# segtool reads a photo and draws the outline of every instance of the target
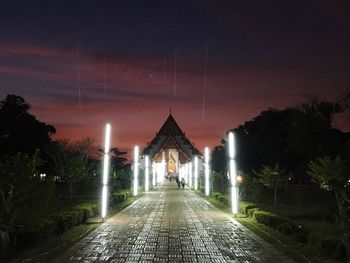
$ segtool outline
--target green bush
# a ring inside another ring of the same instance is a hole
[[[126,200],[131,196],[130,191],[119,191],[121,192],[116,192],[111,194],[110,201],[110,206],[115,206],[122,202]]]
[[[280,232],[288,236],[292,236],[293,237],[300,242],[306,243],[308,234],[307,233],[302,226],[299,225],[292,221],[288,221],[279,225],[277,228]]]
[[[82,223],[83,219],[83,213],[82,213],[78,210],[71,210],[73,211],[69,211],[59,212],[50,216],[55,222],[56,220],[57,228],[59,233],[62,233],[67,230],[81,223]]]
[[[263,224],[272,228],[277,229],[279,225],[280,225],[289,221],[289,219],[281,217],[272,213],[264,211],[261,211],[257,210],[259,211],[254,211],[253,216],[254,219],[259,223]]]
[[[218,195],[219,196],[222,194],[219,192],[213,192],[212,197],[213,195],[214,199],[218,199]]]
[[[85,203],[73,207],[73,209],[82,213],[82,222],[84,222],[88,219],[96,216],[98,212],[98,205],[96,204]]]
[[[247,209],[247,213],[246,215],[251,218],[255,217],[254,216],[254,213],[258,211],[261,211],[260,208],[255,207],[251,207]]]
[[[221,194],[223,193],[218,192],[214,192],[213,195],[214,198],[223,204],[227,206],[231,205],[230,204],[230,200],[228,196]]]
[[[21,248],[27,246],[32,243],[34,243],[41,239],[61,233],[71,228],[84,222],[88,219],[97,215],[98,209],[97,204],[93,203],[84,203],[72,207],[67,211],[56,212],[56,213],[50,215],[46,218],[42,218],[37,222],[32,223],[24,226],[18,229],[15,234],[17,239],[16,247]]]
[[[239,209],[240,213],[247,215],[248,215],[248,210],[253,209],[251,208],[256,208],[256,205],[250,202],[242,201],[239,204]]]

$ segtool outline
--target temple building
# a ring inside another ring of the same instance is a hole
[[[171,176],[180,175],[181,178],[181,170],[186,169],[186,174],[196,157],[201,162],[202,157],[201,153],[188,138],[186,138],[185,134],[181,129],[170,112],[168,117],[165,122],[157,133],[154,139],[143,149],[142,154],[144,156],[148,156],[156,170],[157,174],[163,173]]]

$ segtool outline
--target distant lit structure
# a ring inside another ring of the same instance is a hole
[[[103,169],[102,188],[102,195],[101,202],[102,200],[101,209],[101,218],[105,218],[107,214],[107,209],[108,181],[109,161],[110,142],[111,126],[110,124],[107,124],[105,130],[105,139],[104,156]]]
[[[168,117],[160,129],[155,136],[142,151],[142,158],[149,155],[149,159],[154,165],[155,181],[160,184],[164,179],[166,175],[175,178],[177,175],[180,179],[183,177],[187,184],[192,184],[192,181],[190,169],[191,163],[195,156],[198,156],[202,162],[202,155],[194,145],[185,135],[175,120],[171,112]],[[198,164],[199,169],[203,166]],[[198,168],[197,170],[199,174]]]

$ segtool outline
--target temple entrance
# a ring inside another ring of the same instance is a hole
[[[175,149],[168,149],[167,164],[167,170],[168,174],[176,174],[178,172],[179,154],[178,150],[174,148]]]

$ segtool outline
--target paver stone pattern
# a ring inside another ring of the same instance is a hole
[[[204,199],[187,189],[178,189],[175,182],[166,181],[132,205],[107,220],[102,226],[95,230],[78,242],[54,261],[57,262],[189,262],[294,262],[248,230],[225,213],[215,208]]]

